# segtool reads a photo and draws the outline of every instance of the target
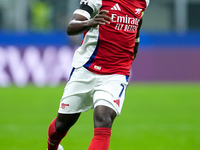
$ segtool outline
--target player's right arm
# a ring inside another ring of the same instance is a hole
[[[68,25],[67,30],[67,34],[70,35],[76,35],[82,33],[87,30],[91,28],[91,27],[95,27],[99,25],[111,24],[110,23],[111,19],[107,14],[110,12],[106,10],[101,10],[97,15],[90,19],[89,19],[85,16],[80,14],[74,13],[71,20]],[[85,11],[87,10],[83,10],[81,11]]]

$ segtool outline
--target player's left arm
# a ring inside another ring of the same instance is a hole
[[[140,38],[140,30],[143,22],[143,18],[141,18],[141,21],[140,19],[139,23],[136,36],[135,41],[134,54],[134,58],[136,58],[136,57],[138,50]]]

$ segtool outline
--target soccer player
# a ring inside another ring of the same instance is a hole
[[[48,150],[57,150],[60,142],[66,135],[69,130],[77,121],[81,113],[94,108],[94,135],[88,149],[91,150],[108,150],[109,148],[112,124],[116,116],[120,115],[125,96],[125,92],[128,84],[128,78],[130,74],[130,68],[132,63],[136,56],[138,49],[140,28],[142,23],[142,16],[149,3],[149,0],[81,0],[79,9],[75,10],[71,20],[68,25],[67,30],[68,35],[76,35],[84,32],[84,37],[81,45],[75,52],[72,64],[73,68],[70,78],[64,90],[57,117],[50,124],[48,132]]]

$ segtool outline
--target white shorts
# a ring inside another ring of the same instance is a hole
[[[124,100],[125,96],[126,89],[128,84],[128,77],[124,75],[115,74],[113,75],[101,75],[93,73],[83,67],[76,69],[73,72],[69,81],[66,85],[60,104],[59,111],[57,112],[64,114],[71,114],[83,112],[87,111],[100,105],[106,106],[109,107],[115,111],[117,115],[120,115]]]

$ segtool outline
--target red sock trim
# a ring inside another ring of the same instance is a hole
[[[55,118],[51,123],[48,130],[48,141],[47,139],[48,146],[48,150],[57,150],[58,147],[62,139],[66,136],[67,132],[65,133],[60,133],[56,131],[55,123],[57,118]]]
[[[88,150],[107,150],[109,149],[110,141],[111,133],[111,129],[109,128],[95,128],[94,131],[94,136],[91,142]]]

